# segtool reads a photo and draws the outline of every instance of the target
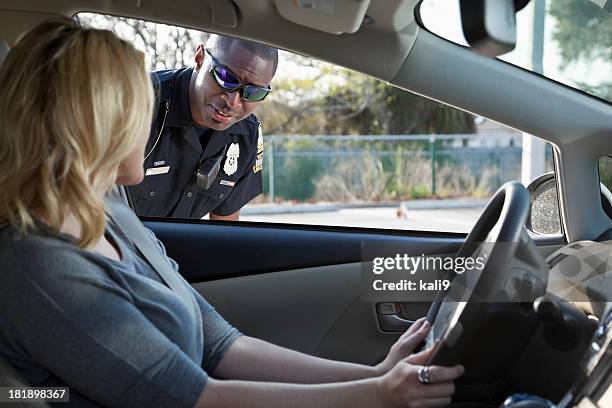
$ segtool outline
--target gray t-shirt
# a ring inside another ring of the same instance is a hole
[[[22,236],[10,227],[0,228],[0,354],[20,372],[32,386],[70,386],[70,404],[61,403],[57,406],[166,407],[193,407],[206,385],[207,373],[213,373],[224,354],[241,333],[230,325],[185,281],[180,279],[191,291],[201,311],[202,321],[197,323],[187,308],[194,307],[194,303],[186,304],[169,288],[122,231],[108,222],[105,234],[118,245],[122,260],[118,262],[91,251],[79,249],[68,235],[54,236],[40,223],[35,233]],[[167,258],[177,273],[179,268],[174,261]],[[160,250],[165,254],[164,246],[158,241]]]

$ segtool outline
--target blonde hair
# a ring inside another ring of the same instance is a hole
[[[120,164],[134,149],[143,132],[147,132],[152,118],[153,90],[145,67],[144,54],[109,31],[84,28],[68,18],[41,23],[23,36],[9,53],[0,72],[0,225],[9,224],[26,234],[34,225],[33,208],[40,212],[52,231],[57,232],[70,214],[81,224],[80,247],[91,247],[101,238],[105,227],[105,206],[100,190],[114,184]]]

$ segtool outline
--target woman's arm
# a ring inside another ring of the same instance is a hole
[[[268,381],[309,384],[320,383],[329,383],[363,379],[383,375],[391,369],[401,360],[407,357],[412,351],[425,337],[430,327],[424,319],[420,319],[393,345],[385,361],[375,367],[364,365],[330,360],[316,357],[274,345],[258,339],[246,336],[242,336],[233,343],[227,351],[213,373],[214,377],[241,380]]]
[[[357,364],[329,360],[309,355],[288,349],[248,336],[241,336],[230,347],[213,373],[215,377],[239,380],[270,381],[309,384],[338,382],[370,378],[380,374],[375,367]]]
[[[382,406],[377,401],[375,380],[371,379],[351,382],[311,385],[282,383],[214,380],[210,378],[195,408],[238,407],[261,408],[288,407],[297,408],[306,407],[310,408],[315,407],[321,408],[332,407],[369,407],[374,408]]]
[[[382,377],[337,383],[308,385],[266,382],[230,381],[209,379],[207,384],[197,403],[195,408],[235,407],[262,407],[269,408],[290,406],[294,408],[309,407],[330,408],[334,407],[375,408],[416,407],[435,407],[448,405],[454,392],[453,381],[463,373],[462,366],[448,367],[431,366],[429,370],[430,384],[424,385],[418,382],[417,373],[421,366],[402,361]]]

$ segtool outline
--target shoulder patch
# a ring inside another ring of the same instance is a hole
[[[259,124],[258,127],[257,149],[257,154],[263,153],[264,147],[263,134],[261,124]]]
[[[264,147],[262,131],[261,124],[258,125],[258,129],[257,150],[256,161],[253,167],[253,173],[256,173],[262,170],[263,166],[263,155]]]

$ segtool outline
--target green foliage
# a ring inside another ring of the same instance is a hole
[[[452,107],[447,106],[392,86],[386,85],[382,91],[384,103],[384,110],[388,112],[387,128],[386,133],[391,134],[425,134],[472,133],[476,130],[472,115]]]
[[[348,160],[334,160],[327,166],[315,184],[316,188],[315,199],[327,201],[346,202],[356,202],[397,201],[432,197],[432,179],[433,175],[431,158],[427,152],[412,149],[406,146],[396,146],[394,155],[384,155],[391,160],[389,166],[383,167],[383,155],[377,154],[390,152],[374,152],[366,150]],[[480,156],[464,157],[458,160],[450,160],[446,157],[436,162],[435,181],[437,187],[435,197],[439,198],[460,197],[488,197],[505,181],[510,178],[516,178],[520,172],[520,151],[508,151],[500,150],[495,154],[502,163],[497,163],[495,157],[484,158]],[[446,152],[446,156],[453,154]]]
[[[323,164],[319,158],[302,153],[313,149],[316,144],[312,141],[293,141],[283,147],[284,155],[275,157],[274,170],[275,194],[279,199],[291,201],[308,201],[315,195],[315,182],[320,178],[323,168]]]
[[[556,20],[552,38],[558,45],[563,64],[560,68],[565,71],[574,63],[582,63],[588,66],[598,61],[607,62],[612,62],[612,16],[601,8],[587,0],[552,0],[548,12]],[[594,86],[583,81],[575,80],[574,84],[577,88],[589,93],[608,100],[612,100],[612,82],[602,82]]]
[[[605,186],[612,191],[612,158],[605,156],[607,157],[600,158],[599,163],[599,170],[600,182]]]
[[[351,135],[457,133],[472,133],[475,129],[472,115],[422,97],[353,71],[312,60],[295,55],[285,57],[296,64],[311,67],[318,73],[310,77],[292,77],[274,81],[274,91],[258,111],[258,116],[265,125],[265,134],[340,134]]]
[[[420,184],[418,185],[414,185],[409,187],[408,199],[412,199],[425,198],[431,196],[431,190],[430,186],[422,185],[424,184]]]
[[[612,55],[612,20],[607,12],[589,1],[583,0],[556,0],[550,1],[549,14],[556,19],[556,25],[552,38],[558,43],[563,60],[567,63],[575,62],[581,59],[590,60],[601,58],[609,59]]]
[[[608,100],[612,100],[612,82],[605,83],[599,84],[595,86],[580,81],[576,81],[575,84],[577,88],[592,95]]]

